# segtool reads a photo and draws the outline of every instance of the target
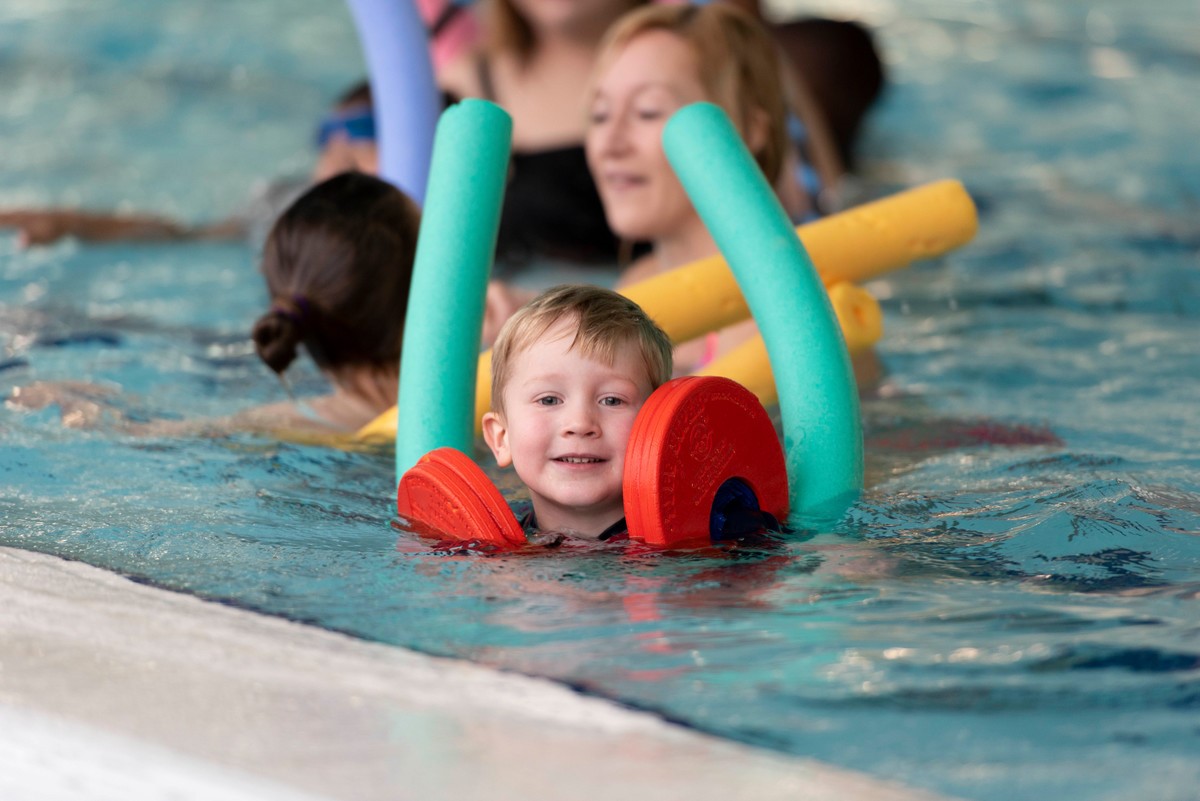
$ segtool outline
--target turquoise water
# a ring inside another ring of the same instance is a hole
[[[1193,145],[1200,114],[1190,100],[1200,72],[1200,15],[1191,0],[1159,0],[1152,14],[1120,2],[853,2],[805,4],[810,9],[861,11],[878,29],[893,81],[867,132],[855,197],[873,197],[946,175],[961,178],[981,205],[981,234],[969,247],[871,285],[886,309],[885,390],[866,401],[868,490],[837,529],[734,554],[637,554],[598,548],[497,558],[445,555],[393,526],[390,453],[345,453],[257,439],[141,439],[63,428],[56,412],[0,411],[0,543],[75,558],[163,586],[381,641],[548,677],[728,737],[968,798],[1200,799],[1200,415],[1200,155]],[[217,216],[244,201],[255,181],[307,168],[312,119],[362,68],[349,17],[337,2],[207,3],[43,0],[0,10],[0,206],[40,202],[157,209],[196,219]],[[251,248],[237,245],[17,247],[0,232],[0,392],[38,380],[89,380],[122,392],[121,409],[138,417],[215,416],[282,393],[245,347],[245,332],[264,302]],[[320,386],[310,368],[298,378],[302,388]]]

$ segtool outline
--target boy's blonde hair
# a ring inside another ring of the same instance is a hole
[[[652,4],[627,13],[608,30],[592,75],[598,77],[629,43],[643,33],[659,30],[674,34],[690,46],[696,57],[700,82],[712,101],[722,107],[745,138],[755,112],[765,115],[767,128],[764,144],[753,155],[768,180],[774,182],[781,174],[789,145],[787,133],[787,108],[782,81],[782,67],[775,43],[766,27],[750,14],[728,3],[690,4],[675,5]]]
[[[560,320],[574,318],[579,324],[570,348],[579,348],[581,355],[613,364],[619,347],[630,342],[636,344],[644,363],[652,388],[656,389],[671,378],[673,366],[672,345],[668,336],[635,302],[611,290],[589,285],[561,285],[547,290],[516,312],[502,327],[492,350],[492,409],[499,414],[504,414],[503,395],[515,357],[530,347]]]

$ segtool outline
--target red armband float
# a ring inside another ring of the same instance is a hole
[[[508,549],[526,544],[524,532],[500,492],[479,466],[470,458],[456,449],[444,447],[429,452],[404,474],[398,486],[397,509],[399,516],[421,528],[456,540],[481,542]]]
[[[720,538],[722,509],[731,503],[768,512],[782,521],[788,510],[788,481],[783,453],[776,431],[758,398],[737,382],[723,377],[689,377],[674,379],[656,390],[642,407],[632,429],[626,454],[623,492],[627,523],[632,537],[660,547],[702,544]]]

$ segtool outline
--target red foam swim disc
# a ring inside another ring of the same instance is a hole
[[[655,391],[641,408],[632,430],[626,454],[623,484],[624,506],[631,536],[657,546],[692,545],[709,541],[712,506],[719,488],[729,479],[740,479],[753,493],[761,509],[782,520],[788,511],[788,483],[783,451],[771,420],[756,396],[729,378],[692,376],[672,380]]]
[[[439,448],[428,453],[401,477],[397,492],[397,511],[399,515],[417,526],[454,540],[483,542],[504,548],[521,546],[527,543],[523,530],[497,488],[478,465],[466,455],[452,448]]]

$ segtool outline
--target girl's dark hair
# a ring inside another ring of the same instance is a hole
[[[373,103],[373,99],[371,87],[369,81],[363,80],[349,87],[336,101],[335,106],[339,108],[364,105],[370,107]]]
[[[295,201],[274,224],[265,245],[261,268],[271,297],[271,307],[254,325],[252,336],[261,360],[281,375],[294,360],[301,343],[321,369],[358,365],[384,367],[398,364],[420,216],[419,208],[403,192],[381,179],[350,171],[318,184]]]

